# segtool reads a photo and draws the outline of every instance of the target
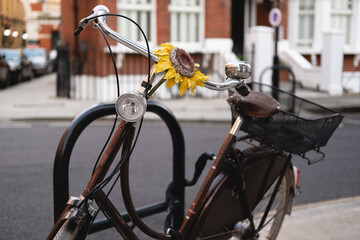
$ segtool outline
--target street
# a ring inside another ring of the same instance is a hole
[[[1,200],[0,209],[1,214],[0,231],[1,239],[25,239],[44,239],[50,230],[53,223],[52,170],[53,162],[58,142],[69,122],[12,122],[0,124],[0,143],[1,160],[0,177]],[[335,199],[360,196],[360,188],[356,185],[360,182],[358,148],[358,135],[360,131],[360,114],[349,114],[323,150],[326,154],[325,160],[310,166],[300,157],[294,156],[293,163],[301,169],[300,185],[303,193],[296,198],[295,204],[298,205]],[[132,158],[130,177],[131,187],[134,202],[137,207],[164,200],[166,186],[171,182],[171,159],[172,149],[170,136],[163,123],[155,122],[145,122]],[[102,120],[95,123],[81,135],[73,151],[70,167],[70,194],[78,196],[89,179],[93,165],[111,128],[111,120]],[[229,128],[228,124],[181,123],[186,142],[186,175],[188,179],[192,177],[195,162],[198,156],[205,151],[209,150],[215,153],[219,150]],[[161,214],[154,218],[149,218],[144,221],[160,230],[165,216]],[[186,190],[186,207],[190,205],[198,185]],[[115,199],[120,209],[124,210],[117,184],[111,199]],[[113,235],[113,230],[106,230],[101,237]],[[91,239],[97,239],[98,234],[94,234]]]

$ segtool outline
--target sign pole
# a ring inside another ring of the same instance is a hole
[[[278,7],[279,7],[279,0],[275,0],[275,6],[270,12],[269,16],[269,20],[272,26],[275,27],[275,44],[274,49],[273,66],[274,66],[273,70],[272,81],[272,85],[277,88],[279,88],[279,68],[277,67],[279,64],[278,50],[279,32],[279,27],[281,20],[281,13]],[[273,97],[278,100],[278,94],[277,92],[273,92]]]

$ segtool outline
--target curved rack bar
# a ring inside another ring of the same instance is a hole
[[[76,142],[83,130],[95,120],[103,117],[116,114],[115,107],[115,103],[102,103],[94,106],[76,117],[64,133],[59,143],[55,157],[53,173],[54,218],[55,223],[61,214],[69,197],[69,168],[71,153]],[[185,146],[184,137],[180,126],[178,122],[167,107],[157,102],[152,101],[148,101],[148,105],[147,110],[156,114],[165,122],[170,132],[173,144],[173,180],[176,196],[179,201],[179,204],[174,215],[174,225],[180,228],[184,215],[184,207],[185,193],[184,184],[185,178]],[[165,202],[160,202],[143,208],[137,209],[137,213],[142,217],[165,211],[167,207]],[[93,224],[91,232],[99,231],[111,227],[111,224],[105,220],[99,220]],[[124,219],[128,219],[127,214],[123,214]]]

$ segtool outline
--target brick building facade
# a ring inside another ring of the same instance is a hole
[[[99,4],[106,5],[112,13],[120,13],[122,1],[106,1],[94,0],[85,2],[84,1],[62,1],[62,42],[70,46],[71,57],[73,61],[78,61],[78,67],[75,71],[78,73],[86,73],[104,76],[113,70],[102,65],[103,59],[107,62],[111,59],[104,49],[106,45],[100,33],[95,31],[90,27],[84,30],[78,37],[74,38],[73,33],[80,19],[90,14],[93,7]],[[196,53],[201,53],[206,39],[215,38],[220,38],[231,39],[231,0],[208,0],[206,1],[200,1],[203,7],[200,18],[205,18],[201,21],[204,23],[204,36],[195,42],[197,49],[192,46],[191,52]],[[157,36],[151,36],[151,49],[158,48],[162,43],[171,41],[171,28],[170,24],[171,20],[171,13],[169,9],[170,0],[159,0],[157,1],[144,1],[149,2],[155,6],[155,10],[151,14],[155,13],[156,29],[151,31]],[[128,51],[123,49],[113,41],[109,42],[114,48],[114,52],[126,55],[122,57],[123,62],[140,61],[146,62],[146,59],[141,60]],[[108,22],[109,26],[121,33],[123,29],[119,29],[117,18],[111,17]],[[124,68],[119,71],[126,74],[130,70]],[[94,67],[85,67],[88,63],[95,64]],[[188,45],[187,41],[182,42],[178,41],[179,45],[183,44]],[[96,57],[100,61],[92,61]],[[77,8],[77,12],[73,11]]]
[[[129,1],[119,0],[115,1],[111,0],[99,1],[101,0],[81,1],[70,0],[62,2],[62,42],[69,46],[72,65],[72,71],[75,76],[74,84],[77,89],[74,95],[83,98],[111,99],[115,96],[109,93],[105,97],[102,89],[110,87],[105,85],[106,79],[114,74],[110,55],[106,49],[106,44],[101,34],[89,26],[78,36],[74,38],[73,33],[82,18],[89,15],[94,7],[99,4],[107,6],[112,13],[119,13],[129,17],[139,23],[149,38],[150,48],[154,50],[160,48],[161,43],[170,42],[189,51],[195,60],[205,68],[217,71],[223,71],[225,59],[233,59],[237,57],[232,53],[231,28],[231,0],[184,1],[154,0]],[[118,70],[123,82],[137,82],[145,76],[148,64],[146,58],[110,40],[112,50],[115,54]],[[108,21],[109,26],[121,34],[145,45],[142,37],[132,25],[122,19],[110,17]],[[88,88],[83,95],[78,88]],[[132,90],[138,89],[136,84]],[[82,80],[86,76],[87,80]],[[136,80],[127,80],[131,78]]]
[[[0,5],[0,48],[13,48],[36,47],[42,47],[48,50],[56,48],[57,42],[59,39],[60,15],[60,0],[1,0]]]
[[[26,29],[27,37],[26,42],[28,47],[40,47],[44,48],[49,51],[52,49],[56,48],[59,42],[60,30],[61,12],[60,8],[61,0],[21,0],[26,12]]]
[[[252,64],[258,60],[253,58],[254,48],[251,30],[259,26],[266,26],[268,34],[273,31],[268,19],[270,9],[274,6],[274,1],[268,0],[190,0],[186,1],[166,0],[95,0],[85,1],[70,0],[62,2],[62,42],[70,47],[73,73],[78,76],[86,76],[94,80],[75,80],[74,88],[79,85],[86,88],[86,94],[74,94],[82,98],[114,99],[114,96],[101,89],[112,89],[104,83],[111,80],[105,80],[114,74],[110,56],[107,51],[105,43],[100,33],[89,27],[82,32],[77,38],[73,37],[73,32],[77,26],[80,19],[90,14],[93,7],[99,4],[107,5],[111,12],[126,15],[140,24],[149,39],[151,49],[158,49],[163,42],[170,42],[174,45],[186,49],[210,76],[213,81],[223,81],[224,75],[223,68],[226,61],[236,59],[235,53],[239,56],[244,57]],[[360,34],[357,30],[360,20],[360,0],[349,0],[347,4],[340,0],[325,0],[321,1],[303,0],[279,0],[279,5],[282,15],[282,20],[279,28],[280,50],[284,50],[283,46],[287,46],[286,52],[296,52],[296,57],[289,60],[281,59],[292,67],[298,68],[300,62],[307,62],[305,68],[299,69],[297,76],[300,80],[309,73],[308,68],[314,69],[318,73],[321,60],[324,31],[343,31],[345,35],[343,70],[343,77],[349,76],[353,77],[359,72],[360,52]],[[118,70],[124,82],[135,82],[129,78],[143,79],[147,70],[147,59],[110,40],[112,49],[115,54]],[[113,29],[131,39],[144,44],[142,37],[128,22],[111,17],[108,23]],[[264,54],[273,55],[273,37],[269,34],[268,42],[260,41],[262,45],[267,45]],[[271,65],[273,60],[269,59],[258,71]],[[343,87],[348,90],[353,88],[351,84]],[[309,75],[310,81],[315,78]],[[260,81],[254,77],[253,81]]]

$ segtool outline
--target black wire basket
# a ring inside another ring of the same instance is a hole
[[[342,115],[332,110],[310,101],[296,96],[292,94],[265,84],[256,83],[252,83],[252,89],[274,96],[278,96],[278,100],[280,104],[280,112],[269,118],[245,118],[241,128],[241,130],[267,144],[291,153],[299,155],[304,157],[305,153],[311,150],[319,151],[319,148],[325,146],[336,129],[343,119]]]

